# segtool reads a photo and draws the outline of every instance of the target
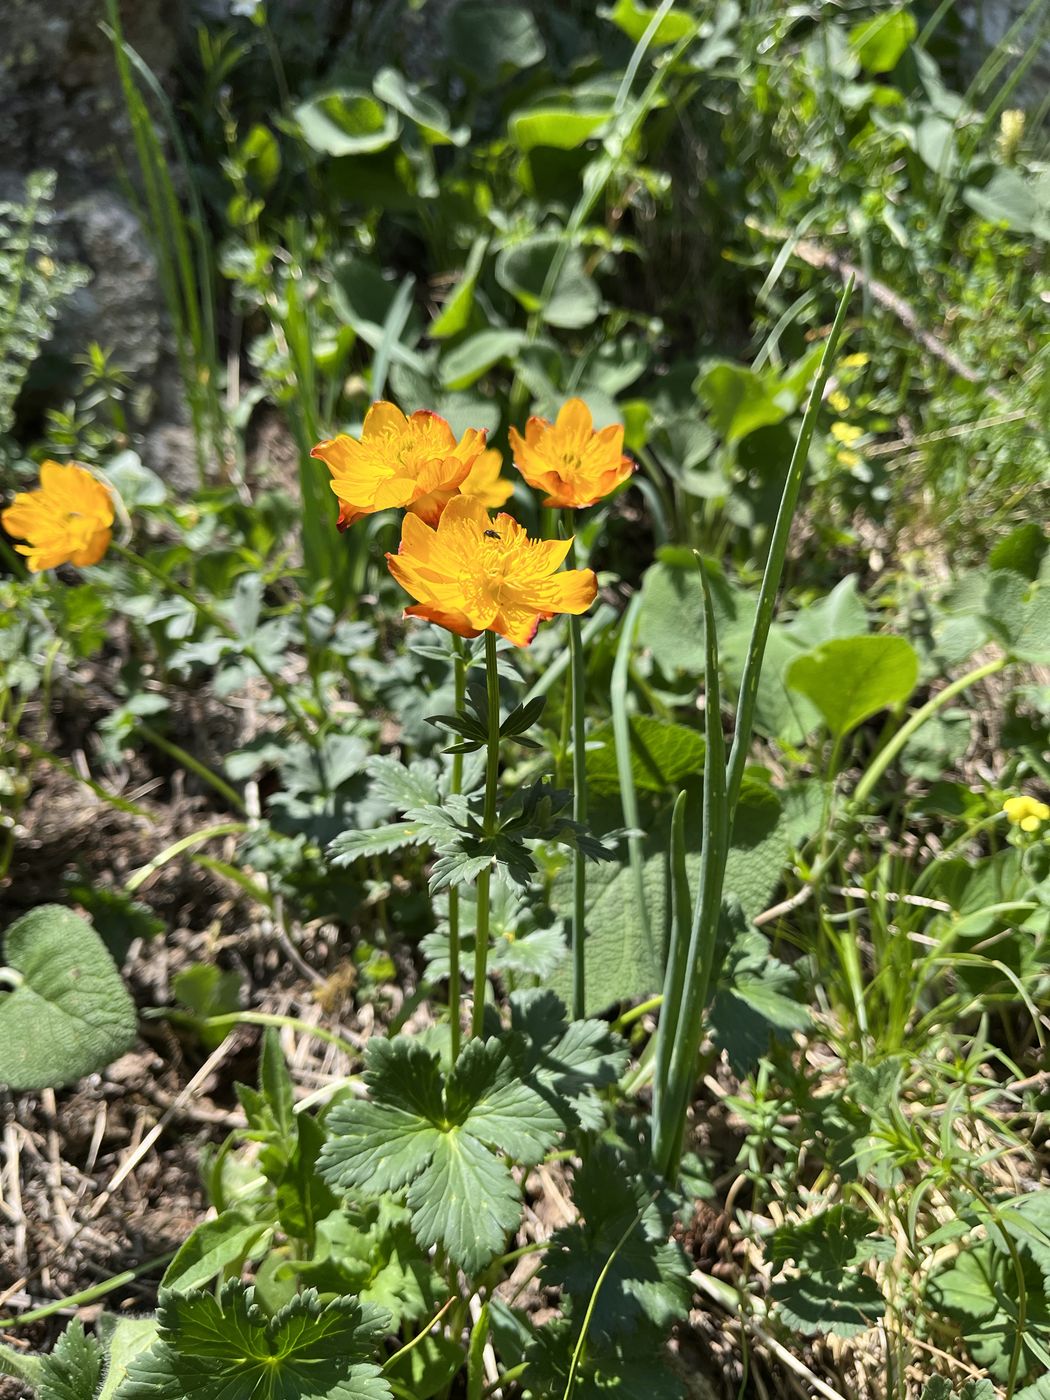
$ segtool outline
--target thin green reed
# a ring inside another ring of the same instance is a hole
[[[159,280],[175,338],[177,360],[191,415],[198,468],[203,484],[210,460],[222,466],[226,456],[226,427],[221,395],[221,378],[214,305],[214,274],[204,212],[177,121],[166,94],[147,64],[124,40],[117,0],[106,0],[108,23],[103,28],[111,42],[131,129],[149,229],[157,256]],[[181,165],[190,206],[189,217],[183,212],[161,140],[136,79],[136,74],[153,96]]]
[[[737,704],[733,741],[727,762],[721,721],[717,634],[709,585],[701,558],[697,557],[704,603],[705,633],[705,762],[700,881],[689,924],[684,916],[688,889],[684,832],[684,806],[680,797],[672,821],[672,906],[662,1007],[658,1030],[654,1088],[653,1157],[657,1169],[669,1180],[677,1175],[709,994],[717,979],[716,953],[722,908],[725,865],[750,745],[763,657],[784,568],[790,532],[818,412],[840,338],[853,286],[851,278],[843,293],[823,353],[792,456],[765,566]]]

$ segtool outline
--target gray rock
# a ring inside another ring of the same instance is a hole
[[[64,308],[55,348],[74,353],[92,339],[113,352],[115,362],[136,379],[150,379],[156,371],[162,350],[162,302],[157,279],[156,261],[139,218],[123,199],[105,190],[78,199],[63,215],[64,230],[75,245],[75,260],[93,272],[91,283],[73,295]]]
[[[132,376],[137,401],[162,410],[160,389],[171,376],[165,349],[164,313],[154,254],[140,219],[123,193],[125,179],[138,177],[130,128],[111,41],[102,27],[106,19],[106,0],[0,0],[0,197],[20,198],[27,173],[44,168],[57,172],[52,231],[61,258],[83,265],[92,276],[89,284],[62,303],[53,336],[31,374],[26,390],[37,411],[49,403],[65,404],[76,381],[68,362],[95,340],[112,354],[114,363]],[[186,0],[118,0],[125,38],[164,84],[169,84],[186,15]]]

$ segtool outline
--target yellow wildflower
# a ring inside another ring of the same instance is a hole
[[[513,493],[513,482],[501,476],[502,456],[496,448],[490,448],[481,453],[458,489],[461,494],[476,497],[489,509],[497,509],[506,503]]]
[[[859,466],[862,460],[860,455],[851,449],[842,448],[836,454],[836,459],[839,464],[851,470],[853,470]]]
[[[1023,109],[1007,109],[1002,112],[997,144],[1001,158],[1007,164],[1013,163],[1025,134],[1026,114]]]
[[[828,395],[827,402],[834,411],[840,414],[847,412],[850,407],[850,401],[847,395],[841,390],[836,390]]]
[[[531,486],[546,493],[545,506],[581,508],[596,503],[629,478],[636,468],[634,462],[623,453],[624,427],[616,423],[595,432],[591,412],[580,398],[572,398],[563,405],[554,423],[536,416],[528,419],[524,439],[513,426],[508,432],[515,465]]]
[[[399,553],[386,555],[392,575],[416,601],[404,615],[423,618],[467,638],[490,629],[519,646],[529,645],[540,622],[560,613],[582,614],[594,601],[597,590],[596,577],[591,569],[559,571],[572,542],[531,540],[519,522],[502,512],[493,521],[478,497],[460,495],[451,500],[433,529],[412,513],[404,515]]]
[[[841,421],[837,421],[831,424],[830,431],[833,438],[841,444],[848,447],[853,446],[864,436],[863,429]]]
[[[14,547],[25,556],[30,572],[39,572],[67,563],[83,567],[100,562],[110,544],[114,517],[113,499],[110,490],[87,469],[75,463],[64,465],[48,460],[40,466],[40,489],[16,494],[11,505],[0,514],[0,522],[11,536],[28,542]]]
[[[1035,833],[1042,824],[1050,819],[1050,805],[1026,795],[1008,798],[1002,806],[1010,824],[1017,826],[1026,833]]]
[[[485,432],[469,428],[458,443],[448,423],[437,414],[421,410],[406,417],[394,404],[381,401],[373,404],[366,415],[360,441],[344,434],[317,444],[310,454],[326,463],[332,475],[331,487],[340,502],[339,529],[345,529],[363,516],[394,507],[406,508],[431,523],[436,521],[485,448]]]
[[[841,363],[843,368],[864,368],[870,361],[870,356],[862,352],[858,352],[845,357]]]

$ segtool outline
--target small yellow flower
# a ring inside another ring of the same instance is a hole
[[[0,514],[0,522],[11,536],[28,542],[14,546],[25,557],[30,572],[40,572],[68,562],[83,568],[99,562],[110,545],[114,515],[111,491],[87,469],[74,463],[67,465],[48,460],[41,464],[39,489],[17,494],[9,507]]]
[[[850,449],[842,448],[836,454],[836,459],[839,464],[851,470],[855,469],[860,465],[862,460],[860,455]]]
[[[833,438],[842,445],[849,447],[857,443],[864,436],[863,429],[837,420],[831,426],[830,431]]]
[[[595,575],[591,569],[559,571],[572,542],[531,540],[519,522],[502,512],[493,521],[479,498],[460,494],[449,502],[434,529],[410,512],[403,517],[400,552],[386,555],[392,576],[417,602],[404,615],[423,618],[467,638],[490,629],[519,646],[529,645],[540,622],[560,613],[581,614],[593,603],[598,588]]]
[[[477,497],[487,509],[497,509],[506,503],[513,493],[513,482],[500,476],[502,457],[498,449],[490,448],[482,452],[459,487],[460,494]]]
[[[595,432],[591,412],[580,398],[572,398],[563,405],[554,423],[535,416],[528,419],[524,439],[513,426],[508,432],[515,465],[530,485],[546,493],[545,506],[580,508],[591,505],[602,499],[633,474],[636,468],[631,458],[623,454],[624,427],[616,423]]]
[[[850,401],[847,395],[841,390],[836,390],[828,395],[827,402],[834,411],[840,414],[848,412],[850,405]]]
[[[845,357],[841,363],[843,368],[864,368],[870,361],[870,356],[862,352],[858,352]]]
[[[1026,833],[1035,833],[1043,823],[1050,820],[1050,805],[1029,796],[1023,795],[1007,799],[1003,805],[1003,809],[1011,825],[1017,826]]]
[[[1005,164],[1009,164],[1013,162],[1024,136],[1026,124],[1026,113],[1021,109],[1007,109],[1002,112],[1000,119],[1000,128],[997,141],[999,152]]]
[[[344,529],[366,515],[394,507],[406,508],[431,523],[436,521],[485,448],[485,431],[468,429],[458,443],[448,423],[439,415],[422,409],[407,417],[393,404],[381,401],[373,404],[366,415],[360,441],[344,434],[317,444],[310,454],[326,463],[332,475],[331,487],[340,502],[339,529]]]

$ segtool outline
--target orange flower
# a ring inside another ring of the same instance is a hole
[[[39,572],[67,563],[83,567],[100,562],[110,544],[114,517],[113,501],[110,489],[83,467],[76,464],[63,465],[49,460],[40,465],[40,489],[16,494],[12,503],[0,516],[4,529],[13,537],[28,542],[14,546],[26,558],[30,572]]]
[[[457,443],[448,422],[430,411],[417,411],[407,418],[395,405],[381,401],[373,404],[366,415],[360,441],[344,434],[315,445],[310,455],[324,461],[332,474],[331,486],[340,502],[339,529],[344,529],[362,517],[391,507],[404,507],[433,524],[484,450],[485,432],[470,428]]]
[[[500,476],[502,458],[498,449],[493,448],[483,451],[459,487],[460,494],[477,497],[488,509],[496,509],[505,504],[513,493],[513,482]]]
[[[461,495],[450,501],[434,530],[410,513],[403,518],[400,552],[386,555],[392,576],[418,601],[404,615],[424,618],[466,638],[490,629],[521,647],[530,643],[540,622],[560,613],[583,614],[597,596],[596,575],[589,569],[558,572],[572,541],[547,542],[529,539],[521,524],[502,512],[493,522],[479,498]]]
[[[509,436],[516,466],[532,487],[547,493],[544,506],[584,508],[604,498],[634,472],[636,464],[622,452],[625,428],[621,425],[611,425],[599,431],[594,430],[591,412],[580,398],[572,398],[563,405],[554,424],[537,416],[528,419],[524,440],[512,426]]]

